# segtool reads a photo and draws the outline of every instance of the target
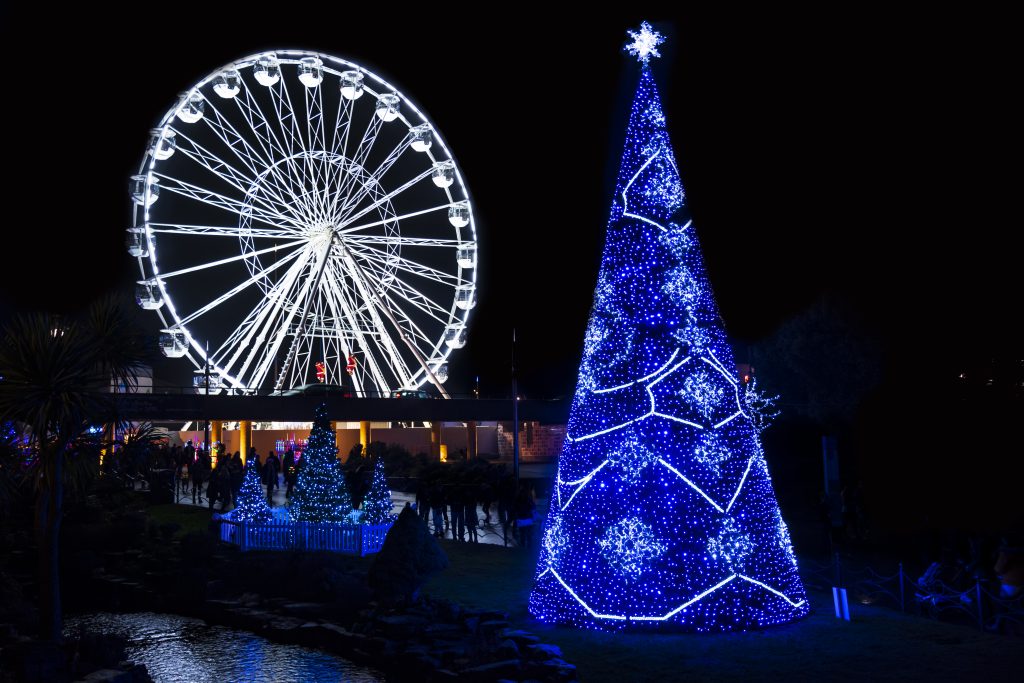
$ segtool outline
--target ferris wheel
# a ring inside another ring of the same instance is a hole
[[[476,303],[477,246],[472,206],[459,169],[442,137],[425,115],[396,88],[354,63],[323,54],[290,50],[255,54],[216,70],[183,93],[153,131],[137,175],[132,177],[133,223],[127,234],[127,247],[141,269],[135,297],[141,307],[156,311],[164,324],[159,343],[165,356],[189,358],[197,369],[209,368],[210,386],[225,391],[281,391],[317,381],[349,386],[368,395],[389,395],[389,391],[432,383],[444,394],[448,354],[465,345],[469,312]]]

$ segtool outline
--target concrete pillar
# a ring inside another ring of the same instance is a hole
[[[431,458],[437,461],[440,461],[441,455],[441,421],[435,421],[431,423]]]
[[[210,439],[212,443],[222,442],[223,438],[223,425],[222,421],[216,420],[210,421]]]
[[[371,425],[370,421],[363,420],[365,421],[360,421],[360,443],[363,448],[363,454],[365,457],[367,450],[372,438]]]
[[[252,446],[252,422],[248,420],[243,420],[239,422],[239,435],[240,451],[243,463],[246,463],[250,446]]]
[[[467,431],[467,454],[469,459],[471,460],[477,457],[477,425],[476,421],[469,421],[466,423]]]
[[[330,429],[332,430],[336,445],[338,443],[338,422],[331,420],[330,423]],[[344,462],[349,454],[343,453],[340,448],[338,448],[336,456],[339,461]]]

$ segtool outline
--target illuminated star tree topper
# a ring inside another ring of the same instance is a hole
[[[627,45],[625,49],[630,54],[634,56],[645,65],[648,64],[650,57],[661,57],[660,53],[656,47],[665,41],[665,37],[654,29],[646,20],[641,25],[639,33],[628,29],[627,32],[633,40],[632,44]]]

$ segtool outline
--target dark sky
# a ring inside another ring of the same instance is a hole
[[[646,17],[670,37],[655,67],[673,144],[719,304],[731,335],[739,342],[756,341],[827,290],[847,296],[899,365],[1017,350],[1021,339],[1010,334],[1020,307],[1020,217],[1004,208],[1011,193],[1010,98],[1016,95],[1005,16],[897,15],[866,9],[860,14],[821,8],[814,14],[769,8],[636,13],[603,11],[580,18],[512,5],[477,17],[424,6],[413,12],[391,3],[353,10],[350,4],[293,4],[258,18],[253,3],[219,16],[199,4],[117,13],[117,28],[103,28],[99,14],[17,16],[0,9],[6,62],[3,132],[6,255],[0,288],[0,312],[38,308],[74,311],[101,291],[130,288],[136,269],[122,247],[130,215],[127,181],[139,164],[150,128],[183,90],[220,65],[259,50],[289,47],[313,49],[354,60],[392,82],[421,105],[448,140],[475,200],[481,249],[480,296],[466,348],[453,357],[451,386],[458,392],[478,373],[486,395],[506,391],[511,330],[517,327],[523,392],[552,397],[572,391],[637,65],[621,51],[626,31]]]

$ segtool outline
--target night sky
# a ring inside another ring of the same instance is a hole
[[[127,29],[84,30],[104,20],[96,14],[23,17],[0,9],[6,60],[4,106],[5,244],[0,313],[41,308],[72,312],[104,290],[130,291],[137,269],[122,247],[131,212],[127,184],[144,151],[148,130],[186,88],[220,65],[252,52],[283,47],[308,48],[353,60],[392,82],[427,111],[459,161],[475,203],[481,252],[478,300],[466,349],[453,355],[451,389],[465,392],[478,374],[484,395],[507,392],[512,327],[517,330],[522,392],[529,396],[552,398],[572,391],[638,64],[621,51],[627,30],[646,18],[670,38],[654,65],[680,170],[726,328],[738,344],[756,342],[826,291],[844,295],[884,346],[889,375],[930,374],[973,358],[1018,352],[1021,338],[1010,334],[1020,309],[1020,218],[1004,208],[1011,193],[1010,98],[1016,95],[1008,39],[998,33],[1000,17],[905,16],[820,9],[813,15],[769,8],[606,14],[583,18],[513,7],[479,17],[423,6],[412,12],[392,3],[375,10],[295,3],[257,20],[254,4],[219,16],[198,4],[116,17]],[[139,311],[144,324],[155,330],[157,318]],[[168,365],[169,380],[191,374]]]

